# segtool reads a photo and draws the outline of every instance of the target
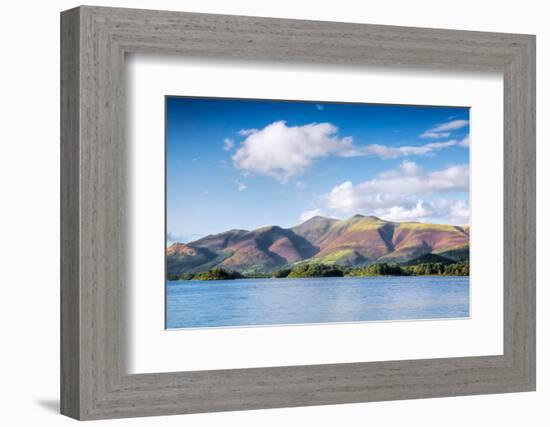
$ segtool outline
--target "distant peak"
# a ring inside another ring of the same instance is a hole
[[[323,216],[318,215],[314,216],[303,222],[314,221],[325,220],[329,220],[329,218]]]
[[[300,224],[295,227],[298,227],[304,225],[310,225],[325,224],[325,223],[329,224],[340,221],[337,219],[323,216],[319,215],[316,215],[304,221]]]

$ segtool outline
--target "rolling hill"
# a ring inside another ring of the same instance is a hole
[[[213,235],[209,235],[190,243],[174,243],[167,248],[166,259],[168,276],[205,271],[215,266],[246,273],[269,272],[290,264],[309,263],[336,264],[354,266],[376,263],[406,263],[429,254],[446,259],[460,261],[467,260],[469,255],[469,227],[413,222],[391,222],[372,216],[355,215],[346,220],[340,220],[318,216],[312,218],[294,227],[286,229],[276,226],[263,227],[252,231],[242,230],[233,230]]]

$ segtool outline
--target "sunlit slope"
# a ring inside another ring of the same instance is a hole
[[[355,215],[345,220],[340,220],[316,216],[294,227],[286,229],[276,226],[269,226],[250,231],[244,230],[233,230],[205,237],[190,243],[174,243],[167,250],[167,270],[170,275],[201,271],[217,266],[244,272],[269,272],[286,265],[305,262],[356,266],[374,263],[405,263],[426,254],[436,254],[452,260],[467,260],[469,253],[469,227],[439,224],[430,224],[415,222],[391,222],[372,216]]]

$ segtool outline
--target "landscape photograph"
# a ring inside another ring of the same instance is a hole
[[[166,329],[292,325],[330,323],[469,318],[470,312],[469,249],[470,245],[469,182],[469,107],[454,106],[432,106],[167,96],[165,100],[166,158],[166,212],[165,279]]]

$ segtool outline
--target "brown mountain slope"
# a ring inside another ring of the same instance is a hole
[[[270,226],[251,231],[234,230],[216,235],[209,236],[189,244],[195,247],[205,248],[215,251],[222,251],[228,255],[219,265],[225,267],[236,270],[264,271],[279,266],[288,264],[311,257],[318,251],[309,241],[290,230],[275,226]]]
[[[291,228],[294,233],[304,238],[317,247],[320,241],[324,238],[334,224],[341,222],[336,219],[319,216],[315,216],[296,226]]]
[[[210,235],[188,244],[175,243],[167,249],[167,266],[169,274],[179,274],[183,271],[203,271],[214,266],[219,266],[244,272],[258,272],[271,271],[285,265],[302,262],[334,263],[344,265],[359,265],[377,262],[406,262],[419,256],[432,253],[439,254],[462,260],[468,259],[469,241],[469,227],[411,222],[395,223],[371,216],[356,215],[346,220],[339,220],[317,216],[297,226],[287,229],[276,226],[263,227],[253,231],[239,230],[232,230],[214,235]]]
[[[216,253],[206,248],[194,247],[181,243],[175,243],[167,248],[166,257],[166,266],[169,275],[187,273],[196,271],[198,269],[199,271],[211,264],[216,264],[223,259]]]
[[[394,228],[392,241],[395,249],[381,258],[380,261],[395,262],[403,262],[424,254],[431,253],[439,253],[454,249],[463,248],[469,245],[469,234],[463,228],[450,225],[432,224],[428,224],[412,222],[394,224]]]
[[[235,229],[224,232],[212,235],[208,235],[202,238],[191,243],[192,246],[196,247],[200,247],[207,248],[211,250],[221,250],[233,244],[235,244],[242,240],[249,232],[246,230]]]

